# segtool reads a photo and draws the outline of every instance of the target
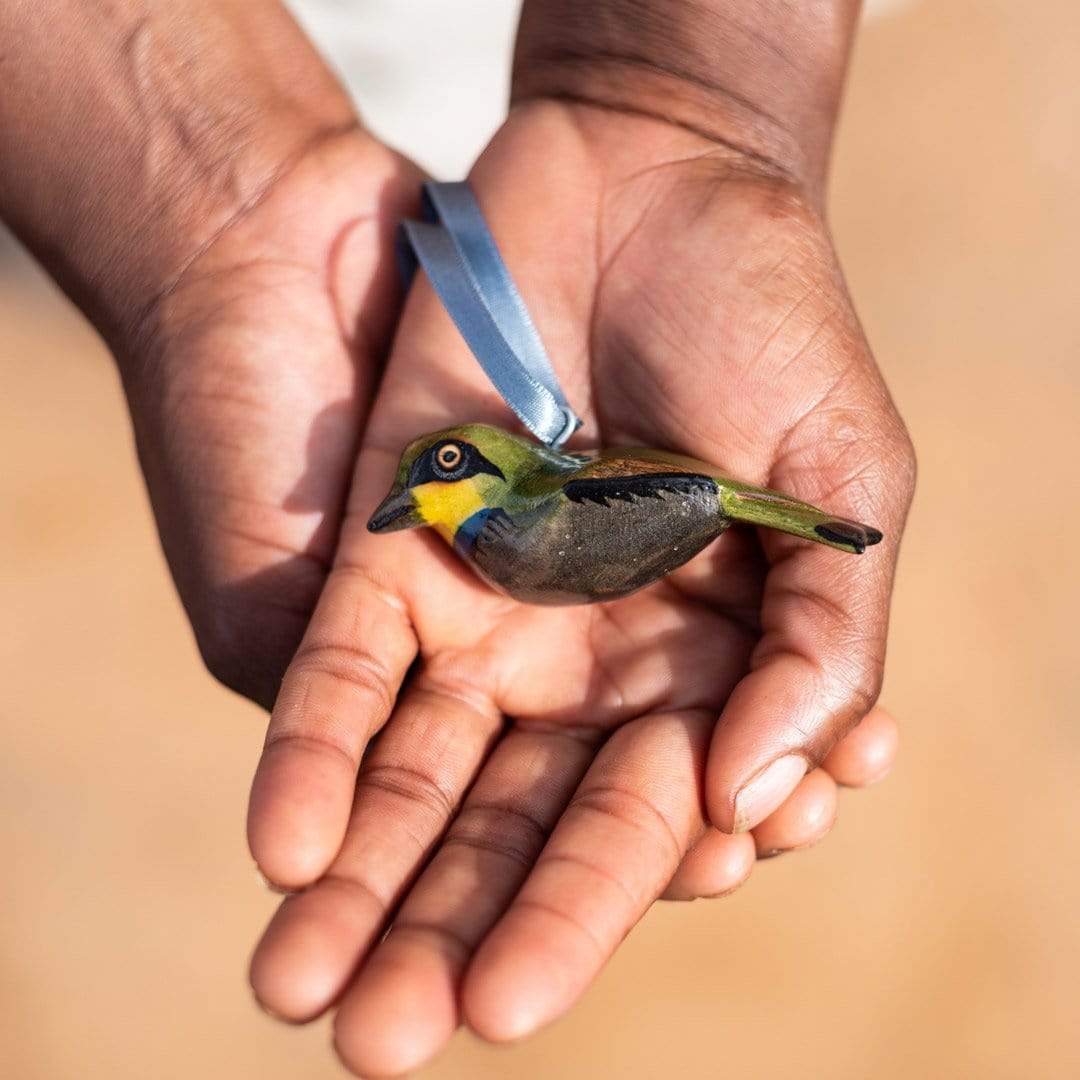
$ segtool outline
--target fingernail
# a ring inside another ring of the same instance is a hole
[[[807,771],[808,761],[796,753],[779,758],[770,764],[740,790],[735,798],[734,832],[741,833],[757,826],[787,799]]]

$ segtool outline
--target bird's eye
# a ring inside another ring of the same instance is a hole
[[[436,451],[434,462],[437,472],[444,474],[452,474],[461,466],[464,456],[461,447],[453,443],[446,443]]]

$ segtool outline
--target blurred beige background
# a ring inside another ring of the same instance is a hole
[[[940,0],[881,5],[858,39],[832,188],[832,219],[856,300],[921,455],[921,482],[901,569],[885,698],[904,724],[905,743],[895,776],[867,794],[844,794],[838,828],[819,848],[760,865],[747,886],[728,900],[655,908],[571,1017],[522,1046],[497,1051],[463,1035],[423,1076],[457,1080],[576,1078],[1040,1078],[1080,1076],[1080,923],[1077,573],[1080,353],[1080,77],[1080,7],[1067,1]],[[93,333],[9,244],[0,258],[0,839],[7,869],[0,895],[0,1074],[13,1080],[339,1077],[323,1024],[292,1030],[261,1015],[245,987],[248,950],[277,900],[261,886],[243,843],[244,802],[264,720],[204,675],[161,559],[135,464],[116,379]],[[459,171],[500,114],[513,4],[398,4],[356,3],[363,35],[338,55],[376,127],[448,174]],[[337,37],[343,4],[313,2],[304,14],[319,36]],[[398,67],[403,22],[424,42]],[[441,79],[453,87],[431,113],[422,88]]]

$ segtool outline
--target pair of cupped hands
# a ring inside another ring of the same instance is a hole
[[[278,1017],[303,1022],[336,1007],[335,1047],[360,1075],[395,1075],[428,1060],[463,1022],[486,1039],[513,1040],[558,1017],[579,997],[654,900],[722,896],[746,881],[757,859],[815,842],[833,825],[838,786],[861,787],[887,773],[897,745],[894,721],[877,707],[895,556],[914,481],[911,447],[859,328],[822,220],[816,187],[662,119],[577,103],[538,99],[517,104],[469,178],[572,403],[586,420],[572,447],[648,445],[686,453],[884,530],[885,542],[858,558],[773,533],[734,530],[666,580],[615,604],[559,608],[527,607],[489,590],[426,531],[375,537],[364,528],[409,439],[437,428],[480,419],[513,427],[513,420],[423,278],[403,296],[392,248],[397,221],[418,212],[420,171],[352,123],[318,135],[186,269],[159,307],[152,360],[126,379],[140,450],[164,544],[208,666],[223,682],[274,711],[250,798],[249,845],[266,880],[287,894],[254,953],[251,978],[258,1001]]]

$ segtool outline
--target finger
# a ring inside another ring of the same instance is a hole
[[[758,858],[768,858],[786,851],[809,846],[823,838],[835,822],[837,807],[837,787],[831,776],[822,769],[816,769],[803,779],[793,793],[783,805],[754,829],[753,836]]]
[[[750,834],[727,834],[709,827],[687,854],[664,894],[664,899],[681,900],[723,896],[731,892],[748,878],[756,860],[810,845],[823,838],[834,824],[837,806],[836,784],[823,768],[805,776],[785,803]]]
[[[546,839],[595,754],[596,740],[566,732],[513,731],[501,741],[479,776],[442,846],[408,895],[387,938],[375,949],[342,1001],[335,1022],[335,1046],[345,1065],[364,1076],[398,1075],[416,1068],[439,1051],[459,1025],[458,1001],[462,976],[475,948],[508,905],[537,858]]]
[[[622,727],[606,744],[558,824],[535,867],[504,916],[484,940],[466,974],[462,994],[463,1012],[470,1026],[483,1037],[499,1041],[517,1038],[556,1018],[572,1004],[599,971],[623,937],[665,888],[687,848],[702,828],[701,773],[711,718],[703,712],[651,716]]]
[[[249,802],[248,831],[249,847],[263,875],[274,884],[291,890],[308,884],[324,872],[340,848],[352,803],[357,769],[366,743],[388,718],[406,671],[416,654],[416,641],[405,607],[394,593],[361,571],[339,568],[332,572],[303,641],[287,671],[272,714]]]
[[[861,722],[838,743],[824,760],[823,766],[839,785],[850,787],[861,787],[873,784],[883,779],[892,770],[899,748],[899,728],[894,718],[883,708],[875,707]]]
[[[889,451],[889,439],[859,440],[848,454],[824,430],[807,436],[811,445],[800,454],[792,450],[771,483],[843,515],[881,525],[886,535],[884,542],[860,556],[842,555],[773,533],[761,535],[770,564],[762,604],[762,636],[751,661],[751,672],[739,683],[723,709],[710,749],[706,780],[707,805],[711,822],[724,831],[747,831],[761,822],[780,806],[800,781],[873,706],[881,685],[889,606],[897,548],[913,480],[901,461],[902,450]],[[862,417],[823,409],[831,428],[861,430]]]
[[[663,894],[665,900],[687,901],[696,899],[721,897],[735,890],[749,878],[757,858],[754,840],[750,834],[733,835],[708,827],[685,856]]]
[[[327,875],[307,890],[284,901],[258,945],[251,965],[251,983],[257,998],[271,1013],[295,1021],[311,1020],[337,999],[362,957],[382,933],[390,913],[444,831],[500,726],[501,718],[491,705],[431,684],[420,678],[406,690],[398,709],[362,764],[345,842]]]

